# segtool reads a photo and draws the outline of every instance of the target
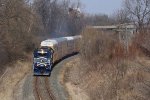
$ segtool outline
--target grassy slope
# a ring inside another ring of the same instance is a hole
[[[76,94],[74,97],[78,98],[78,100],[88,100],[90,97],[90,100],[138,100],[148,100],[150,97],[150,66],[150,58],[140,57],[133,61],[125,61],[119,66],[125,69],[121,69],[117,70],[116,67],[111,64],[107,64],[103,65],[104,66],[99,68],[101,69],[93,69],[85,62],[83,63],[81,58],[79,56],[79,58],[74,60],[74,61],[68,63],[70,67],[67,68],[65,73],[64,82],[65,82],[67,87],[71,94]],[[82,94],[86,94],[87,95],[82,95]],[[80,95],[76,95],[78,94],[80,94]]]

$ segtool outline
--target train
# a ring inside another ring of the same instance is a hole
[[[33,55],[33,75],[36,76],[49,76],[51,74],[52,68],[55,62],[59,61],[59,60],[68,55],[73,54],[79,52],[80,46],[81,35],[77,35],[79,36],[73,36],[57,38],[49,39],[42,41],[39,48],[35,49]]]

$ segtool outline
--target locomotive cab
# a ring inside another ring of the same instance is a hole
[[[34,56],[33,59],[34,57],[33,61],[34,59],[33,63],[33,67],[34,75],[50,75],[52,67],[53,61],[53,50],[50,48],[40,48],[35,50],[33,56]]]

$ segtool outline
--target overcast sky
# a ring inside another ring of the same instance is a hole
[[[116,10],[120,8],[121,8],[122,4],[122,1],[124,0],[80,0],[82,3],[84,7],[84,10],[87,12],[92,14],[99,13],[111,14]]]

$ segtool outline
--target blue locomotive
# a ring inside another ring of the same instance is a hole
[[[49,48],[38,48],[40,49],[36,49],[34,52],[33,57],[34,55],[33,67],[34,75],[50,75],[51,69],[52,69],[53,61],[53,50]]]
[[[58,61],[64,57],[71,54],[75,53],[79,51],[79,47],[81,36],[73,36],[69,37],[63,37],[59,38],[49,39],[42,41],[40,46],[41,48],[35,50],[33,55],[34,55],[33,67],[33,71],[34,75],[50,75],[52,69],[53,63],[57,62]]]

